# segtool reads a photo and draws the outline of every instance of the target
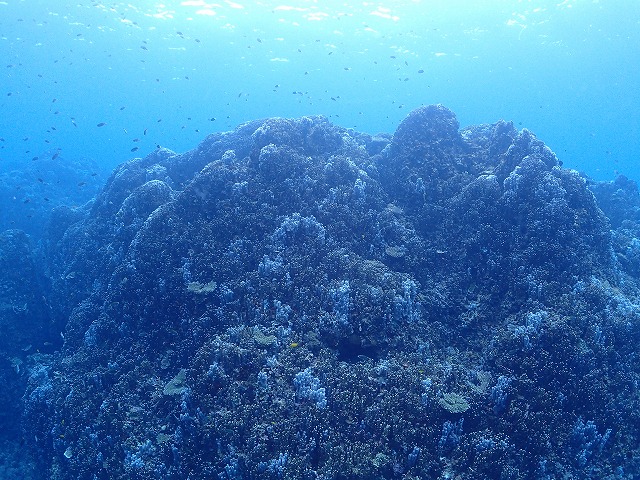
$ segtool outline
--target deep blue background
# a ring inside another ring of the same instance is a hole
[[[639,181],[640,135],[640,5],[636,0],[596,1],[433,1],[353,2],[353,6],[334,1],[258,2],[223,2],[221,7],[201,1],[135,2],[136,8],[124,3],[0,0],[0,50],[3,62],[0,95],[0,172],[23,167],[59,152],[59,161],[96,163],[107,170],[133,156],[143,156],[160,145],[180,152],[192,148],[210,132],[228,130],[245,121],[261,117],[325,114],[338,124],[371,133],[392,132],[410,110],[423,104],[442,103],[455,111],[462,125],[511,120],[520,128],[528,128],[551,147],[567,167],[584,171],[596,179],[612,179],[617,171]]]

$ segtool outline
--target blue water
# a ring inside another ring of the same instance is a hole
[[[640,181],[640,94],[640,4],[637,0],[595,1],[463,1],[311,2],[230,2],[180,1],[120,3],[0,0],[0,47],[2,54],[0,172],[58,155],[59,161],[93,162],[107,170],[134,156],[143,156],[161,145],[179,152],[191,149],[210,132],[228,130],[249,119],[277,116],[327,115],[334,123],[366,132],[392,132],[410,110],[424,104],[443,103],[457,114],[462,126],[506,119],[532,131],[555,151],[565,166],[580,170],[597,179],[612,179],[618,172]]]

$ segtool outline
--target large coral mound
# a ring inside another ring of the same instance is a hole
[[[412,111],[393,136],[371,136],[336,127],[322,117],[262,120],[242,125],[233,132],[211,135],[198,148],[180,156],[164,149],[120,166],[82,219],[60,209],[52,223],[47,245],[56,315],[67,320],[62,351],[34,366],[25,400],[25,438],[39,453],[43,468],[57,478],[377,479],[382,478],[604,478],[639,472],[638,387],[640,368],[635,352],[639,337],[638,308],[630,296],[635,280],[616,259],[609,223],[578,173],[561,168],[554,154],[531,133],[504,122],[460,129],[453,113],[440,105]]]

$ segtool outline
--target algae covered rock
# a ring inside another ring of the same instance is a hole
[[[323,117],[260,120],[239,126],[235,131],[211,136],[185,155],[163,150],[117,168],[91,209],[78,218],[61,218],[62,226],[51,228],[52,271],[61,273],[53,283],[57,312],[69,312],[60,354],[34,370],[26,394],[25,425],[29,446],[40,450],[42,467],[62,478],[443,478],[574,478],[638,471],[637,400],[628,386],[640,380],[633,352],[640,335],[634,276],[621,277],[608,222],[582,177],[561,167],[555,155],[534,135],[505,122],[460,129],[454,113],[437,104],[411,112],[392,137],[372,136],[337,127]]]
[[[19,399],[23,396],[29,374],[30,358],[40,352],[51,352],[54,347],[53,343],[59,340],[59,332],[51,322],[49,300],[47,296],[48,282],[40,266],[40,260],[30,239],[22,230],[7,230],[0,233],[0,382],[0,416],[3,425],[1,441],[7,438],[19,438],[21,434],[19,422],[22,406]]]

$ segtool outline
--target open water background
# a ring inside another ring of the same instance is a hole
[[[597,179],[612,179],[618,172],[639,180],[640,133],[640,3],[634,0],[599,1],[420,1],[354,2],[332,1],[261,2],[143,1],[129,3],[80,1],[0,0],[0,50],[3,62],[0,95],[0,172],[28,167],[42,158],[89,165],[106,171],[133,156],[144,156],[159,145],[181,152],[192,148],[211,132],[228,130],[245,121],[262,117],[324,114],[337,124],[371,133],[392,132],[408,112],[422,104],[441,103],[455,111],[462,126],[510,119],[520,128],[529,128],[555,151],[566,166],[580,170]]]

